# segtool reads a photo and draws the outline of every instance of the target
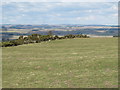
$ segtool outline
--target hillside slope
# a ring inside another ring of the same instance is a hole
[[[3,88],[49,88],[89,88],[87,87],[94,88],[110,88],[117,87],[118,83],[118,75],[117,77],[118,71],[118,51],[117,38],[81,38],[79,39],[71,39],[59,40],[34,44],[30,44],[22,45],[14,47],[6,47],[2,48],[3,52],[3,64],[2,62],[3,68],[3,79],[2,84],[3,82]]]

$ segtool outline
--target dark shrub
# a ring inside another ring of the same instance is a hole
[[[55,39],[59,39],[59,38],[56,34],[54,37]]]
[[[20,39],[18,39],[16,40],[9,41],[14,44],[14,46],[20,45],[24,44],[24,40]]]
[[[14,44],[8,41],[6,42],[2,42],[2,46],[1,44],[2,47],[14,46]]]
[[[0,46],[4,47],[11,46],[15,46],[24,44],[35,43],[39,43],[43,41],[47,41],[59,39],[73,38],[87,38],[90,36],[80,34],[78,35],[71,35],[73,34],[66,35],[62,37],[56,36],[58,35],[52,36],[52,35],[50,31],[48,35],[43,35],[35,34],[29,35],[26,37],[20,36],[18,39],[10,41],[3,42]]]

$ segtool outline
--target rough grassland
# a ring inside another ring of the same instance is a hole
[[[38,43],[34,44],[23,45],[14,47],[5,47],[1,50],[3,50],[3,64],[2,62],[3,68],[3,79],[2,83],[4,88],[56,88],[112,88],[117,87],[118,83],[118,47],[117,38],[82,38],[80,39],[73,39],[59,40],[47,42]]]

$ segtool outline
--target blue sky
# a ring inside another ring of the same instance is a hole
[[[118,22],[118,3],[116,2],[79,2],[3,2],[2,7],[2,12],[3,10],[2,17],[2,23],[5,24],[117,24]]]

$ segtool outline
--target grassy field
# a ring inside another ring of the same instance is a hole
[[[79,39],[69,39],[52,41],[33,44],[24,45],[13,47],[6,47],[2,48],[3,52],[3,59],[2,63],[3,67],[3,78],[2,85],[3,83],[3,88],[51,88],[112,88],[117,87],[118,83],[118,51],[117,38],[83,38]]]

